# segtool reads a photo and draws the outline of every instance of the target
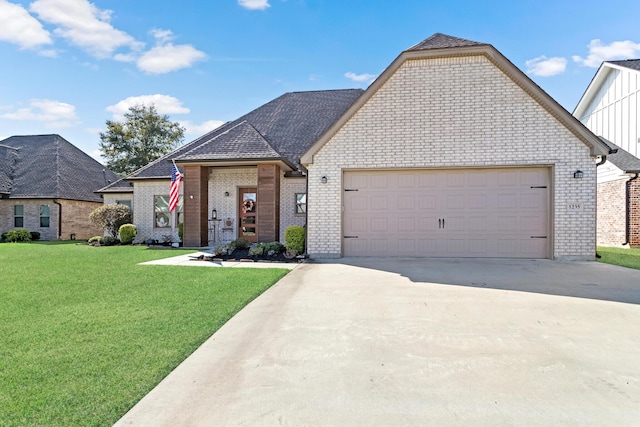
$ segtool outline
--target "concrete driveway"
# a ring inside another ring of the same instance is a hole
[[[568,263],[548,261],[375,259],[365,258],[301,265],[233,318],[116,424],[126,426],[302,426],[549,425],[638,425],[640,421],[640,271],[596,263]]]

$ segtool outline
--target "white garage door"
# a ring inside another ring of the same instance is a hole
[[[529,168],[381,171],[346,171],[344,175],[343,252],[345,256],[477,257],[544,258],[549,257],[549,168]]]

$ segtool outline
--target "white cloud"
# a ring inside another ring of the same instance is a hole
[[[192,66],[195,62],[206,59],[206,54],[189,45],[175,45],[168,43],[156,46],[143,54],[137,61],[138,68],[150,74],[160,74],[174,71]]]
[[[180,125],[185,128],[185,133],[192,136],[200,136],[205,134],[221,126],[225,122],[216,120],[209,120],[199,124],[197,124],[190,121],[179,121]]]
[[[545,56],[539,56],[539,57],[526,61],[527,73],[537,76],[548,77],[563,73],[566,69],[567,59],[562,57],[556,57],[548,58]]]
[[[640,54],[640,43],[636,43],[629,40],[623,41],[615,41],[608,45],[603,45],[600,39],[593,39],[589,44],[589,55],[585,58],[576,55],[571,58],[579,64],[584,66],[596,68],[600,66],[603,61],[619,59],[628,59],[636,57]]]
[[[156,29],[151,29],[150,34],[156,39],[159,44],[162,44],[167,43],[175,38],[172,31],[170,30]]]
[[[101,10],[87,0],[37,0],[30,4],[30,10],[38,15],[41,20],[56,25],[54,34],[67,40],[72,44],[81,48],[98,58],[110,58],[117,49],[127,47],[135,51],[141,49],[143,45],[128,34],[113,27],[110,23],[112,12],[108,10]]]
[[[378,76],[371,74],[365,73],[361,74],[357,74],[352,72],[348,72],[344,74],[344,76],[353,81],[358,82],[372,82]]]
[[[24,49],[34,49],[44,45],[52,44],[52,40],[48,31],[45,30],[39,21],[29,14],[29,12],[20,5],[10,3],[5,0],[0,0],[0,40],[15,44]]]
[[[269,7],[270,7],[268,0],[238,0],[238,4],[242,7],[251,10],[264,10]]]
[[[47,126],[52,128],[69,127],[78,124],[78,118],[75,112],[75,106],[65,103],[53,100],[43,99],[34,99],[29,102],[28,106],[14,109],[13,108],[7,113],[1,114],[0,118],[11,120],[28,121],[36,121],[45,122]]]
[[[153,95],[145,95],[129,97],[118,102],[117,104],[107,107],[106,110],[113,113],[113,120],[120,121],[124,120],[124,114],[128,112],[131,107],[139,105],[149,106],[154,105],[158,113],[163,114],[186,114],[190,112],[190,110],[182,105],[182,102],[176,98],[171,96],[159,94],[155,94]]]

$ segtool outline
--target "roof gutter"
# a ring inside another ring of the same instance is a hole
[[[630,240],[631,206],[630,195],[632,182],[639,178],[640,173],[636,172],[634,176],[628,180],[627,180],[625,189],[626,193],[625,201],[626,205],[625,238],[625,242],[621,245],[630,245]]]

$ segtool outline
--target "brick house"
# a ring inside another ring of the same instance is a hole
[[[435,34],[401,54],[300,160],[308,172],[308,191],[307,250],[311,256],[331,257],[350,256],[504,257],[591,260],[595,257],[596,200],[596,162],[599,156],[609,154],[610,148],[535,84],[491,45]]]
[[[130,198],[140,239],[155,238],[172,230],[183,219],[186,246],[198,246],[245,237],[258,241],[282,240],[285,227],[294,224],[307,226],[307,252],[314,257],[368,256],[468,257],[506,257],[590,260],[595,258],[596,195],[596,161],[611,149],[490,45],[439,34],[434,35],[400,54],[366,91],[352,90],[289,93],[207,134],[103,190],[105,201]],[[184,171],[183,202],[172,216],[167,209],[171,159]]]
[[[26,228],[40,233],[43,240],[67,239],[73,238],[84,239],[103,233],[101,229],[94,228],[89,219],[89,214],[104,203],[102,197],[94,192],[107,184],[120,178],[98,162],[58,135],[38,135],[36,136],[14,136],[0,141],[0,234],[15,228]]]
[[[101,189],[105,203],[125,203],[132,207],[134,222],[138,229],[137,242],[149,240],[166,241],[177,241],[177,225],[184,221],[184,245],[195,247],[227,243],[240,237],[257,242],[284,241],[284,232],[287,225],[306,225],[306,177],[299,163],[300,157],[344,112],[364,92],[358,89],[287,93],[233,121],[229,122],[140,169],[125,178]],[[176,212],[170,213],[168,205],[172,160],[184,174],[182,193]]]
[[[573,114],[588,128],[597,135],[611,142],[609,145],[619,150],[616,154],[609,155],[606,162],[598,167],[597,180],[598,207],[597,212],[597,244],[607,246],[621,246],[640,247],[640,182],[638,178],[640,171],[640,100],[640,60],[630,60],[603,62],[579,102]]]

